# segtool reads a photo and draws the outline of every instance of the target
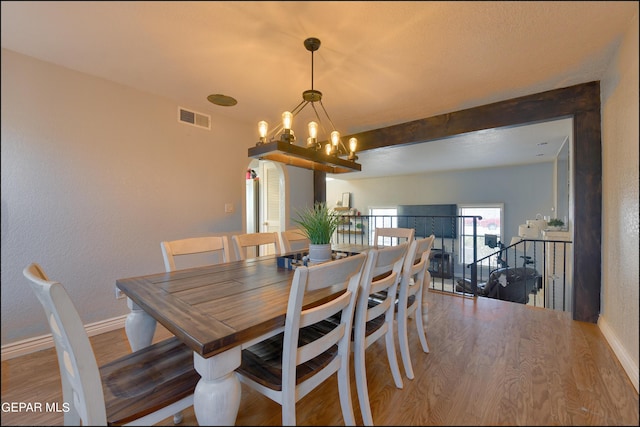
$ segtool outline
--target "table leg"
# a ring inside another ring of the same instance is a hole
[[[125,329],[131,348],[133,352],[148,346],[151,345],[156,327],[156,320],[148,314],[139,306],[129,298],[127,298],[127,304],[131,311],[127,317],[125,323]]]
[[[234,370],[241,365],[241,347],[236,347],[208,358],[204,358],[197,353],[194,353],[194,367],[201,376],[194,393],[194,412],[199,425],[213,426],[218,425],[234,425],[236,420],[241,398],[241,385]]]

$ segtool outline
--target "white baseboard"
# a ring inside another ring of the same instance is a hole
[[[2,346],[1,351],[1,360],[3,361],[22,356],[38,351],[54,347],[53,339],[51,334],[44,335],[19,341]],[[125,322],[127,315],[121,316],[85,325],[85,330],[90,337],[122,328],[124,328]]]
[[[613,331],[601,316],[598,321],[598,326],[607,341],[614,352],[635,388],[637,393],[639,390],[639,367],[634,362],[622,345]]]

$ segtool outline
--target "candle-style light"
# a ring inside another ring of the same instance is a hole
[[[260,121],[258,124],[259,130],[259,134],[260,138],[259,142],[263,145],[266,141],[266,139],[268,131],[268,123],[265,121]]]
[[[295,140],[292,134],[292,127],[293,115],[290,111],[286,111],[282,113],[282,121],[283,129],[282,140],[287,141],[285,142],[293,143]]]
[[[355,153],[357,148],[357,138],[353,137],[349,139],[349,149],[350,151],[348,159],[354,161],[358,159],[358,158]]]
[[[338,145],[340,141],[340,134],[339,132],[335,130],[331,132],[331,138],[332,150],[331,148],[332,154],[333,154],[337,155],[339,150]]]
[[[309,138],[307,140],[307,147],[316,149],[317,141],[318,123],[314,121],[312,121],[308,123]]]

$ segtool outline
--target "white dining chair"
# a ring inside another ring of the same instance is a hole
[[[404,388],[395,351],[394,325],[396,294],[401,275],[403,263],[409,247],[409,243],[405,242],[398,245],[369,250],[365,267],[362,277],[355,313],[353,339],[354,368],[358,395],[364,425],[373,425],[373,419],[369,399],[365,358],[365,350],[377,340],[384,338],[389,365],[396,388]]]
[[[350,335],[355,304],[366,255],[358,254],[338,260],[308,267],[298,267],[295,271],[291,286],[283,332],[243,350],[241,366],[236,370],[241,382],[256,390],[282,406],[282,425],[296,425],[296,403],[334,374],[337,375],[340,404],[345,425],[355,425],[350,389],[349,363],[350,355]],[[332,288],[331,298],[314,307],[305,307],[303,303],[306,295],[319,292]],[[332,316],[337,316],[341,319],[336,323],[326,320]]]
[[[406,242],[410,242],[414,239],[415,231],[413,228],[391,227],[376,227],[374,234],[374,246],[391,246]]]
[[[408,342],[408,324],[411,317],[415,323],[418,335],[424,353],[430,352],[427,343],[424,322],[424,317],[428,308],[423,304],[427,293],[425,283],[430,283],[430,274],[428,270],[431,249],[436,238],[433,234],[428,237],[412,241],[405,259],[402,271],[398,294],[398,299],[396,307],[399,347],[406,375],[410,379],[414,378]]]
[[[280,255],[281,253],[279,232],[259,232],[257,233],[249,233],[233,235],[232,239],[234,247],[236,259],[241,260],[247,259],[248,253],[248,249],[255,248],[255,256],[263,255],[260,252],[261,248],[265,253],[263,254],[273,254]]]
[[[231,261],[231,254],[228,237],[226,236],[205,236],[161,242],[161,248],[166,272],[176,271],[176,257],[182,258],[189,256],[195,256],[196,254],[213,255],[207,258],[207,263],[217,264]]]
[[[298,229],[289,229],[289,230],[280,231],[282,253],[288,253],[298,251],[309,250],[310,239],[306,236],[302,230]]]
[[[153,425],[175,414],[174,422],[181,422],[181,411],[193,405],[193,394],[200,377],[193,367],[193,351],[175,337],[154,344],[98,367],[91,344],[78,312],[62,284],[49,279],[37,262],[24,268],[23,273],[44,309],[56,349],[62,384],[62,397],[64,402],[69,404],[69,410],[64,413],[64,425]]]

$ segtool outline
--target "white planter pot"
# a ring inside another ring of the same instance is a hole
[[[312,262],[323,262],[331,260],[332,253],[331,248],[331,244],[325,244],[321,245],[315,244],[309,244],[309,260]]]

